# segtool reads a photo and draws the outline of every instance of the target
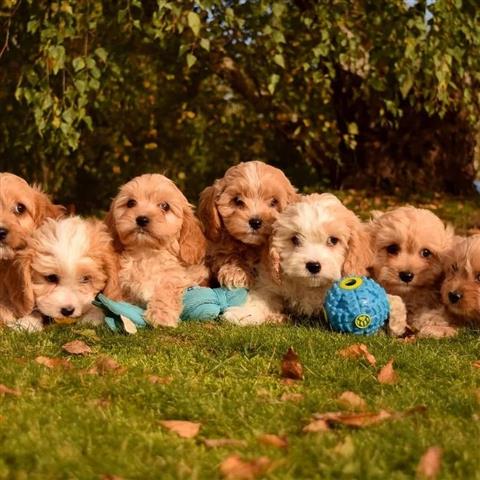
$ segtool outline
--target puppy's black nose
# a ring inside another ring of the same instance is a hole
[[[149,218],[145,216],[139,216],[137,217],[136,218],[136,222],[138,226],[142,227],[146,227],[149,223]]]
[[[399,276],[400,278],[403,282],[408,283],[412,281],[414,277],[414,274],[411,272],[407,271],[403,271],[399,273]]]
[[[9,230],[3,227],[0,227],[0,241],[4,240],[7,236],[9,232]]]
[[[307,262],[306,264],[306,268],[310,273],[315,274],[321,271],[321,266],[319,262]]]
[[[462,293],[461,293],[457,291],[452,291],[448,293],[448,296],[450,303],[454,304],[458,303],[463,296]]]
[[[262,225],[262,221],[260,218],[256,217],[253,217],[249,219],[249,224],[253,230],[258,230]]]
[[[64,307],[61,309],[61,313],[64,317],[68,317],[71,316],[74,312],[75,310],[76,309],[70,306],[66,306],[68,307]]]

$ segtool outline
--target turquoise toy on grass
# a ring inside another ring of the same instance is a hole
[[[180,316],[180,321],[206,321],[213,320],[220,316],[227,308],[244,304],[247,298],[248,290],[241,288],[231,290],[223,288],[192,287],[185,290],[183,298],[183,309]],[[105,324],[113,331],[120,331],[126,333],[135,333],[137,329],[146,327],[147,323],[144,318],[145,309],[129,303],[112,300],[102,294],[98,294],[93,304],[104,311],[105,315]]]
[[[369,277],[350,276],[335,282],[326,295],[324,306],[325,317],[334,331],[362,335],[371,335],[380,329],[388,319],[390,311],[389,301],[385,290],[376,282]]]

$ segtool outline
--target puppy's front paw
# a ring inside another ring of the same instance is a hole
[[[435,339],[451,337],[458,335],[458,329],[454,327],[445,325],[427,325],[420,329],[417,336],[421,338],[435,338]]]
[[[179,320],[179,316],[178,312],[168,311],[156,309],[149,306],[145,312],[144,317],[147,323],[154,327],[177,327]]]
[[[17,319],[8,325],[15,330],[22,331],[26,331],[31,333],[36,332],[42,331],[44,329],[42,319],[40,315],[32,314],[33,315],[28,315],[21,318]]]
[[[406,332],[407,326],[407,312],[405,304],[402,298],[398,296],[389,294],[388,298],[390,306],[390,313],[388,323],[388,330],[390,335],[398,337],[402,336]]]
[[[254,282],[254,278],[252,274],[242,268],[238,266],[230,265],[223,265],[219,270],[217,276],[218,281],[221,286],[229,288],[251,288]]]
[[[79,323],[82,324],[87,325],[98,326],[102,324],[104,319],[104,315],[103,311],[96,307],[92,307],[89,311],[85,313]]]

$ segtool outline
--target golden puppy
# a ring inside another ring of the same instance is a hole
[[[83,323],[99,324],[103,317],[102,312],[91,304],[97,293],[102,292],[111,297],[116,298],[120,296],[117,261],[111,238],[105,225],[100,221],[91,219],[85,220],[78,217],[69,217],[58,220],[48,219],[31,235],[26,248],[19,253],[7,275],[9,295],[18,318],[10,325],[27,330],[42,330],[43,320],[47,317],[70,324],[79,319]]]
[[[0,173],[0,278],[2,283],[0,287],[0,324],[13,321],[15,314],[15,308],[8,296],[6,280],[6,276],[12,277],[8,272],[17,253],[26,247],[29,238],[35,229],[39,227],[46,218],[58,218],[65,213],[64,207],[53,204],[45,193],[35,186],[30,186],[24,179],[9,173]]]
[[[228,169],[223,178],[216,180],[212,186],[208,187],[201,193],[198,214],[205,227],[205,233],[209,241],[207,252],[207,264],[220,284],[227,287],[248,287],[253,284],[255,277],[255,270],[258,263],[262,245],[264,245],[270,233],[272,224],[284,208],[297,198],[296,191],[281,170],[259,161],[252,161],[239,164]]]
[[[443,278],[443,265],[444,257],[453,240],[453,230],[447,226],[431,211],[410,206],[406,206],[393,209],[385,213],[378,213],[369,225],[375,254],[372,269],[373,277],[391,294],[401,296],[407,308],[407,321],[410,328],[421,336],[444,336],[451,333],[449,329],[444,330],[443,326],[448,326],[448,320],[445,311],[441,309],[440,288]]]
[[[148,304],[145,318],[152,326],[176,326],[182,307],[182,298],[184,290],[188,287],[206,282],[209,273],[203,263],[205,252],[206,241],[191,206],[185,197],[172,181],[160,174],[146,174],[135,178],[123,186],[111,205],[106,221],[114,237],[117,250],[120,255],[120,283],[124,297],[130,302],[144,306]]]
[[[478,328],[480,325],[480,235],[475,235],[470,237],[459,240],[452,248],[448,254],[446,260],[445,279],[442,285],[441,292],[443,302],[451,316],[452,325],[470,325]]]
[[[223,316],[227,321],[240,325],[248,325],[284,321],[284,312],[310,317],[321,316],[326,293],[335,281],[348,274],[365,275],[372,260],[368,234],[364,226],[353,212],[349,210],[333,195],[327,193],[307,195],[296,203],[289,205],[279,216],[274,224],[270,244],[265,246],[258,278],[244,306],[229,308]]]

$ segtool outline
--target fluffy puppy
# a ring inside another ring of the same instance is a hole
[[[46,218],[58,218],[65,213],[64,207],[53,204],[45,193],[35,186],[31,186],[23,179],[10,173],[0,173],[0,283],[0,323],[8,323],[14,319],[15,311],[8,296],[6,277],[8,272],[17,253],[26,247],[28,239],[35,229],[39,227]]]
[[[206,242],[198,221],[194,215],[192,208],[185,197],[172,181],[160,174],[146,174],[135,178],[123,186],[112,203],[106,221],[114,237],[117,250],[120,255],[120,283],[124,297],[129,301],[143,306],[147,305],[146,319],[152,326],[176,326],[182,307],[183,290],[191,286],[204,283],[208,277],[208,270],[203,264]]]
[[[90,219],[86,220],[79,217],[70,217],[58,220],[48,219],[31,235],[26,248],[19,253],[7,275],[9,295],[19,319],[10,323],[13,327],[30,330],[41,330],[45,317],[69,322],[81,318],[80,322],[98,324],[103,316],[102,312],[91,304],[96,294],[102,291],[110,297],[119,298],[118,272],[117,261],[111,238],[105,225],[101,221]]]
[[[200,195],[198,214],[205,227],[205,233],[209,241],[207,249],[207,265],[220,284],[227,287],[250,287],[254,281],[261,250],[271,231],[271,225],[286,206],[297,198],[296,191],[282,171],[276,168],[259,161],[252,161],[239,164],[228,169],[223,178],[216,180],[212,186],[206,188]]]
[[[445,254],[452,244],[454,236],[451,228],[444,225],[440,219],[430,211],[409,206],[404,206],[382,213],[376,213],[370,224],[370,229],[374,253],[372,272],[374,278],[391,294],[400,296],[405,303],[407,310],[407,322],[409,327],[420,336],[428,336],[437,337],[451,334],[445,310],[438,308],[441,303],[440,294],[440,286],[443,279],[443,263]]]
[[[480,325],[480,235],[474,235],[474,236],[462,239],[457,242],[447,254],[445,264],[445,278],[441,290],[442,300],[451,317],[451,323],[454,325],[468,325],[478,328]]]
[[[258,279],[250,292],[246,305],[228,309],[224,315],[226,320],[239,325],[248,325],[284,321],[286,311],[296,316],[321,317],[325,294],[333,282],[348,274],[364,275],[372,259],[372,253],[369,248],[369,238],[365,228],[356,215],[345,207],[333,194],[313,194],[304,197],[298,202],[288,206],[273,225],[273,231],[269,244],[265,247]]]

